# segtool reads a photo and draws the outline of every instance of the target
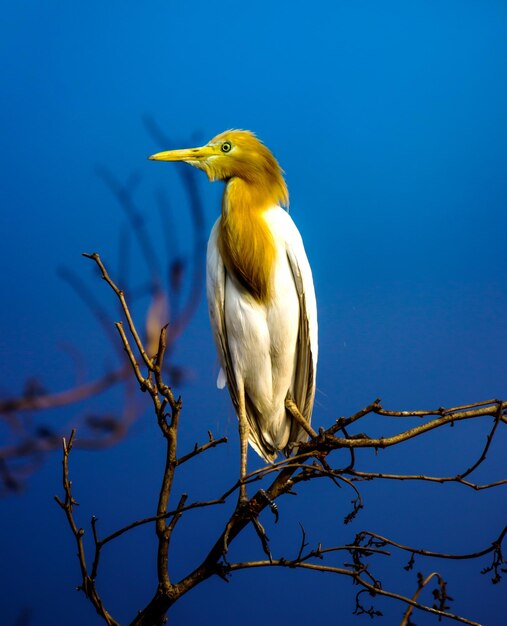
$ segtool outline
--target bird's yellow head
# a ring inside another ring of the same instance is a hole
[[[243,130],[228,130],[216,136],[206,145],[194,148],[161,152],[150,156],[150,160],[173,161],[183,161],[205,171],[211,181],[222,180],[240,179],[253,186],[263,186],[269,193],[273,201],[284,205],[288,205],[288,193],[282,170],[272,153],[252,132]]]

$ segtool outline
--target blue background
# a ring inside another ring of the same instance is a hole
[[[230,127],[253,129],[275,153],[286,173],[293,217],[303,236],[314,274],[319,308],[320,356],[315,425],[326,425],[381,396],[388,409],[433,408],[506,396],[507,216],[507,6],[503,1],[387,2],[203,2],[33,2],[3,3],[0,27],[1,123],[0,306],[0,390],[4,396],[21,394],[25,379],[33,375],[50,391],[75,384],[77,371],[67,346],[80,351],[85,380],[101,374],[113,363],[113,352],[87,308],[54,271],[63,265],[84,278],[116,320],[112,296],[79,253],[98,250],[113,272],[126,219],[96,171],[103,166],[122,181],[135,172],[141,179],[135,195],[157,250],[163,250],[165,227],[179,250],[189,250],[191,233],[187,199],[174,165],[147,162],[146,157],[162,148],[147,131],[142,116],[151,115],[175,144],[201,143]],[[370,484],[363,487],[366,508],[349,528],[342,525],[353,494],[322,482],[300,487],[300,497],[280,501],[281,522],[276,528],[267,513],[264,518],[275,556],[297,554],[301,521],[311,544],[346,544],[363,527],[427,549],[462,552],[482,549],[501,531],[507,515],[504,488],[476,493],[458,485]],[[0,502],[2,623],[11,624],[26,608],[33,626],[100,623],[91,606],[73,590],[80,578],[71,535],[51,496],[60,492],[60,456],[52,454],[22,492]],[[263,570],[237,573],[229,585],[218,579],[208,581],[174,606],[173,624],[263,624],[362,623],[369,619],[352,617],[354,589],[348,579],[290,571]],[[75,451],[71,468],[82,526],[96,513],[102,534],[154,511],[164,449],[151,414],[146,412],[122,443],[104,452]],[[217,496],[237,474],[236,420],[227,394],[215,390],[217,364],[204,302],[172,355],[191,375],[181,390],[184,400],[181,451],[206,438],[206,431],[229,436],[230,444],[183,468],[174,492],[188,491],[192,499]],[[107,547],[97,585],[108,608],[122,624],[150,599],[155,589],[154,529],[143,527]],[[363,468],[452,476],[468,467],[480,452],[491,420],[464,423],[375,456],[366,452]],[[505,624],[505,592],[479,573],[489,559],[469,564],[416,562],[416,571],[440,570],[448,582],[454,611],[491,626]],[[188,514],[174,537],[173,570],[175,579],[197,563],[222,526],[226,510]],[[416,576],[401,569],[407,559],[387,561],[376,559],[385,588],[412,595]],[[505,477],[505,436],[501,432],[476,480],[483,482]],[[209,228],[219,212],[221,184],[209,185],[202,173],[198,179]],[[251,531],[234,546],[230,559],[261,558],[259,544]],[[72,407],[32,419],[61,430],[80,413]],[[362,426],[370,435],[395,433],[401,422],[377,417]],[[155,197],[163,188],[174,210],[171,225],[161,226]],[[387,616],[378,623],[400,623],[403,606],[379,599],[374,604]],[[132,244],[131,280],[140,284],[146,277],[146,266]],[[122,397],[113,393],[91,404],[98,411],[119,412]],[[429,615],[416,615],[416,624],[435,623]]]

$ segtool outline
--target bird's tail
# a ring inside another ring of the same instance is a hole
[[[263,421],[260,412],[245,392],[245,404],[247,420],[249,425],[249,442],[253,449],[268,463],[273,463],[278,455],[279,450],[263,433],[260,427]]]

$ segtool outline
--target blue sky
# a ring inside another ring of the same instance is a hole
[[[105,167],[121,181],[134,174],[141,178],[135,197],[157,249],[163,249],[166,227],[180,251],[189,251],[191,234],[188,205],[175,165],[148,162],[145,157],[163,148],[148,133],[143,119],[151,115],[175,145],[205,141],[226,128],[247,128],[257,133],[275,153],[286,173],[293,217],[303,236],[314,274],[319,309],[320,355],[315,425],[326,425],[380,397],[389,409],[432,408],[507,396],[504,348],[507,337],[507,264],[504,239],[507,226],[507,6],[501,2],[255,2],[89,3],[38,2],[4,5],[0,27],[0,73],[5,91],[0,101],[1,151],[0,274],[0,392],[5,396],[21,392],[25,379],[34,375],[51,391],[68,387],[77,377],[68,346],[79,351],[87,379],[100,374],[113,362],[112,350],[85,306],[56,274],[62,265],[85,279],[116,320],[111,295],[93,275],[81,252],[97,250],[115,269],[125,218],[96,170]],[[351,497],[323,483],[280,505],[281,529],[264,520],[277,550],[287,556],[298,549],[298,521],[303,522],[312,543],[346,543],[363,527],[428,549],[464,551],[485,547],[504,526],[507,510],[503,491],[474,493],[455,487],[377,484],[364,487],[366,507],[351,528],[341,525]],[[32,626],[72,623],[78,626],[98,623],[92,610],[74,590],[79,573],[67,527],[51,498],[59,489],[59,456],[53,454],[21,493],[1,501],[2,554],[11,567],[2,571],[3,619],[10,625],[24,606],[32,607]],[[353,624],[353,591],[348,581],[294,572],[239,572],[230,585],[211,580],[175,606],[174,623],[299,624],[330,619]],[[148,412],[119,446],[101,453],[75,452],[74,478],[83,526],[96,513],[105,532],[152,511],[164,452]],[[216,359],[203,302],[172,357],[192,373],[181,392],[185,402],[181,450],[205,439],[207,429],[231,439],[227,449],[212,451],[208,457],[183,472],[182,485],[194,498],[215,494],[235,477],[237,456],[236,422],[227,394],[215,390]],[[147,528],[110,547],[99,584],[113,613],[123,622],[150,598],[154,589],[153,535]],[[364,461],[368,466],[445,474],[465,470],[483,445],[489,422],[445,431]],[[491,626],[500,626],[504,613],[502,591],[479,574],[483,562],[464,567],[441,563],[456,611]],[[175,569],[202,554],[224,519],[220,512],[192,516],[180,529]],[[221,184],[210,185],[203,174],[198,180],[209,229],[219,212]],[[480,481],[505,477],[505,437],[500,432]],[[415,579],[395,563],[384,566],[386,586],[411,594]],[[155,194],[164,190],[174,213],[170,225],[160,225]],[[393,432],[399,424],[376,418],[365,424],[369,434]],[[146,280],[146,267],[132,244],[132,281]],[[379,601],[387,625],[401,620],[401,606]],[[61,411],[34,418],[57,428],[73,415]],[[251,535],[238,544],[238,557],[259,550]],[[94,410],[115,410],[115,395],[94,402]],[[417,616],[417,624],[430,624],[428,616]],[[437,565],[417,564],[427,573]]]

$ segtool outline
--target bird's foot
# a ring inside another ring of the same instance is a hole
[[[233,515],[229,521],[224,533],[223,546],[223,556],[228,552],[228,543],[230,531],[233,524],[239,518],[249,518],[252,516],[251,509],[248,497],[246,493],[246,485],[241,484],[240,487],[239,495],[235,510]]]
[[[249,500],[244,490],[241,490],[234,514],[230,520],[224,532],[223,545],[223,556],[225,561],[225,556],[228,550],[228,544],[230,531],[235,522],[239,518],[248,519],[252,524],[260,540],[262,548],[267,557],[272,561],[272,555],[269,546],[269,539],[264,528],[260,522],[255,508]],[[278,514],[276,505],[269,497],[264,490],[261,490],[262,496],[266,499],[278,522]]]
[[[272,555],[269,546],[269,539],[264,528],[259,520],[259,515],[256,506],[248,500],[246,493],[246,485],[241,485],[240,492],[236,509],[236,514],[245,518],[249,518],[260,540],[263,551],[272,563]],[[261,494],[268,503],[271,509],[276,514],[276,520],[278,520],[278,515],[275,503],[271,499],[264,490],[260,490]]]
[[[224,532],[223,539],[223,544],[222,555],[225,562],[226,562],[226,555],[228,551],[228,546],[229,536],[232,525],[234,519],[234,515],[229,521]]]
[[[271,511],[275,517],[275,523],[278,523],[279,517],[278,508],[276,504],[270,497],[264,489],[259,489],[259,493],[264,499],[267,503],[268,504]]]
[[[264,529],[257,516],[253,515],[251,519],[252,523],[257,534],[259,538],[264,552],[267,556],[270,562],[274,561],[273,560],[272,555],[269,546],[269,539]]]

